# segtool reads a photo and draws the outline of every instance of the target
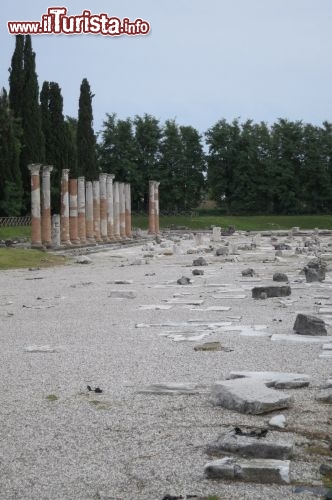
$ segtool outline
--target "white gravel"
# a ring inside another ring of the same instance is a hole
[[[233,321],[235,325],[247,327],[264,324],[271,334],[291,334],[297,312],[305,311],[313,315],[332,300],[332,285],[327,275],[327,283],[291,283],[302,278],[298,273],[307,257],[291,255],[274,262],[274,251],[268,238],[262,238],[262,247],[252,251],[240,251],[233,262],[227,262],[231,257],[214,257],[212,253],[186,254],[186,249],[195,248],[194,240],[183,240],[176,255],[162,255],[174,246],[170,241],[166,249],[155,244],[149,264],[129,265],[134,262],[144,262],[146,253],[141,246],[88,254],[92,261],[89,265],[72,264],[62,267],[34,271],[22,270],[0,272],[1,291],[0,306],[2,400],[1,404],[0,499],[82,499],[161,500],[164,495],[218,495],[223,499],[290,499],[311,498],[310,494],[293,494],[294,485],[284,486],[237,483],[207,480],[203,476],[204,465],[209,459],[205,452],[206,445],[227,429],[236,426],[265,426],[273,415],[247,416],[211,405],[208,388],[216,381],[224,379],[233,370],[294,372],[310,375],[310,387],[285,391],[294,397],[294,405],[285,411],[288,432],[293,431],[299,449],[291,463],[291,478],[296,482],[319,480],[318,468],[323,459],[303,454],[308,439],[301,434],[316,430],[327,434],[331,431],[330,406],[315,402],[315,397],[332,373],[332,359],[318,358],[322,348],[320,343],[272,342],[269,337],[242,336],[236,331],[223,331],[217,327],[209,330],[205,341],[218,340],[233,351],[194,352],[195,342],[175,342],[161,334],[170,327],[135,328],[136,324],[186,322],[190,319],[214,322]],[[240,275],[250,262],[262,284],[272,284],[272,274],[277,271],[284,272],[290,277],[294,302],[280,303],[280,299],[253,300],[250,290],[255,284]],[[138,392],[146,386],[164,383],[196,384],[204,389],[195,395],[151,395]],[[169,302],[175,293],[188,293],[179,301],[205,301],[198,309],[179,303],[168,309],[147,307]],[[207,287],[208,283],[229,284],[230,289],[243,289],[247,298],[227,298],[227,292],[216,299],[217,287]],[[204,267],[204,276],[192,276],[192,260],[203,254],[209,265]],[[121,299],[108,296],[117,286],[122,290],[135,291],[135,298]],[[191,278],[194,286],[165,286],[183,275]],[[228,238],[232,242],[250,243],[251,239],[242,234]],[[102,395],[87,391],[86,386],[102,388]],[[115,285],[117,280],[128,280],[128,284]],[[210,243],[205,235],[203,241],[206,247]],[[324,296],[328,299],[318,300],[314,296]],[[212,310],[221,305],[225,310]]]

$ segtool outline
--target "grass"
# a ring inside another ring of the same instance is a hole
[[[57,401],[59,399],[57,395],[53,394],[48,394],[50,395],[46,396],[46,399],[49,401],[54,402],[52,401]]]
[[[4,240],[8,239],[31,238],[31,227],[29,226],[21,226],[17,227],[0,227],[0,239]]]
[[[160,216],[160,228],[167,228],[172,225],[181,226],[185,226],[193,230],[208,229],[212,226],[226,227],[233,225],[240,230],[256,231],[267,230],[286,230],[297,226],[303,229],[312,229],[316,228],[323,229],[332,229],[332,215],[311,215],[289,216],[285,215],[281,216],[272,215],[248,216],[194,215],[196,216]],[[148,217],[141,215],[133,215],[132,220],[133,227],[139,227],[146,230],[148,226]]]
[[[60,265],[65,263],[66,259],[62,256],[50,254],[39,250],[15,248],[0,248],[0,270],[6,270],[8,269],[38,267],[42,268],[49,267],[56,265]]]

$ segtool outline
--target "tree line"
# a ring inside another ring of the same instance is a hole
[[[59,212],[61,170],[69,167],[72,178],[82,175],[88,180],[97,179],[100,172],[114,173],[117,180],[132,183],[133,210],[145,212],[148,202],[148,182],[151,178],[160,182],[160,204],[162,213],[177,213],[189,211],[198,206],[202,198],[210,198],[227,213],[329,213],[332,208],[332,124],[325,122],[320,126],[280,119],[272,125],[261,123],[220,120],[202,135],[194,127],[178,125],[174,119],[163,122],[148,114],[120,120],[114,113],[107,114],[101,130],[97,135],[93,129],[92,93],[88,80],[84,77],[80,87],[77,117],[64,116],[61,89],[58,83],[45,81],[39,90],[35,59],[30,36],[17,35],[11,63],[8,93],[4,87],[0,93],[0,215],[20,215],[28,212],[30,207],[30,174],[27,168],[28,163],[53,164],[52,181],[52,208]]]

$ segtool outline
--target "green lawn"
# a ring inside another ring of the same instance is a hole
[[[208,229],[213,225],[215,226],[226,227],[233,224],[238,230],[267,230],[288,229],[297,226],[303,229],[313,229],[317,227],[321,229],[332,229],[332,215],[272,216],[218,216],[203,215],[199,216],[160,216],[160,228],[166,228],[171,226],[169,225],[184,226],[197,230],[202,229]],[[139,227],[145,230],[148,226],[148,216],[133,216],[132,221],[133,227]]]
[[[41,267],[48,267],[56,265],[62,265],[68,260],[62,256],[50,254],[43,251],[31,249],[11,248],[0,248],[0,270],[20,268]]]
[[[7,239],[26,238],[30,238],[31,236],[31,227],[29,226],[20,226],[16,227],[0,227],[0,239],[4,240]]]

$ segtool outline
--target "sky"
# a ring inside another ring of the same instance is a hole
[[[231,121],[236,118],[273,123],[279,118],[298,120],[319,125],[325,120],[332,121],[332,0],[326,0],[102,0],[64,0],[60,3],[43,1],[12,0],[1,4],[0,46],[1,50],[0,85],[8,88],[8,70],[15,44],[15,36],[8,33],[7,21],[39,21],[49,7],[66,6],[69,15],[80,15],[85,8],[93,14],[106,13],[109,17],[128,18],[132,21],[139,18],[150,23],[150,31],[148,35],[114,37],[88,34],[64,35],[32,35],[32,43],[36,56],[36,67],[40,89],[44,80],[57,82],[61,86],[64,103],[64,114],[77,117],[80,86],[83,78],[88,78],[93,95],[94,130],[99,133],[107,113],[116,113],[120,119],[148,113],[161,121],[174,118],[179,125],[191,125],[203,133],[221,119]]]

